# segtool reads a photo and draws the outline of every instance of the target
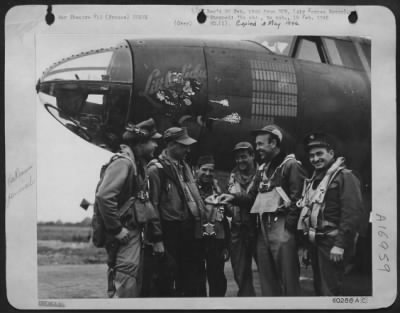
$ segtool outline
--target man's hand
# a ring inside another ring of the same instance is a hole
[[[228,194],[224,194],[226,193],[222,194],[218,197],[218,202],[222,204],[227,204],[233,201],[234,197],[234,195]]]
[[[224,248],[222,252],[223,258],[225,263],[226,262],[230,259],[230,253],[228,248]]]
[[[121,231],[116,236],[115,234],[115,238],[117,238],[122,244],[126,244],[128,242],[129,238],[129,230],[123,227]]]
[[[330,260],[334,262],[339,262],[343,260],[344,249],[339,247],[333,246],[333,247],[330,252]]]
[[[165,251],[165,249],[162,241],[154,243],[153,248],[153,255],[164,255]]]

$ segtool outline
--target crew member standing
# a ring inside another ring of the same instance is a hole
[[[255,220],[246,207],[232,206],[233,215],[231,222],[231,261],[235,280],[238,286],[238,296],[247,297],[256,296],[253,284],[252,265],[252,259],[255,258],[255,238],[256,234],[255,227]],[[247,192],[256,172],[254,160],[254,151],[250,142],[240,142],[234,146],[233,150],[236,166],[230,176],[228,186],[228,192],[232,194]]]
[[[137,197],[143,194],[148,194],[146,181],[147,177],[145,167],[147,163],[153,156],[154,151],[157,146],[155,140],[162,136],[156,132],[153,118],[136,125],[129,124],[123,136],[124,145],[121,145],[121,151],[113,157],[107,166],[97,189],[95,205],[101,216],[106,230],[106,241],[105,246],[108,256],[109,296],[120,298],[138,297],[140,293],[141,277],[140,261],[141,257],[141,236],[142,228],[134,218],[121,221],[121,214],[122,208],[132,196]]]
[[[301,164],[296,160],[294,154],[286,155],[280,148],[283,137],[281,130],[276,125],[268,125],[261,129],[252,132],[256,137],[256,148],[262,163],[258,169],[248,193],[244,193],[232,195],[226,194],[220,197],[220,201],[229,202],[235,205],[251,207],[251,212],[257,213],[257,246],[256,250],[258,267],[260,278],[262,296],[300,296],[299,273],[299,263],[295,236],[299,214],[299,209],[295,206],[301,195],[305,172]]]
[[[225,262],[229,257],[229,225],[224,207],[219,205],[217,196],[221,195],[221,190],[215,177],[215,162],[213,156],[209,155],[199,157],[196,181],[202,198],[205,202],[205,211],[202,217],[204,251],[205,255],[205,272],[208,283],[210,297],[224,297],[227,289],[227,281],[224,272],[224,266]]]
[[[164,296],[175,297],[179,296],[190,297],[202,296],[203,289],[201,264],[205,264],[202,246],[201,221],[201,215],[204,210],[204,204],[202,200],[190,167],[184,160],[192,144],[197,141],[188,136],[186,128],[173,127],[166,130],[163,137],[166,143],[166,147],[158,158],[151,161],[148,166],[150,182],[150,198],[159,215],[159,219],[148,224],[149,241],[153,242],[153,250],[156,255],[165,254],[159,265],[157,282],[158,296]]]
[[[311,244],[311,258],[314,275],[314,287],[317,296],[336,296],[343,295],[342,287],[345,267],[354,251],[356,233],[359,226],[362,212],[362,198],[359,181],[351,171],[346,169],[344,157],[336,157],[332,138],[322,133],[314,133],[307,136],[304,142],[311,164],[314,168],[314,172],[311,178],[305,181],[302,198],[298,204],[302,209],[298,224],[298,228],[304,232]]]

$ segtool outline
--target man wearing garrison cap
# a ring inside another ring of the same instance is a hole
[[[136,125],[128,124],[122,137],[124,142],[119,153],[115,154],[105,167],[96,191],[95,212],[101,217],[104,222],[106,233],[106,240],[105,247],[108,254],[108,276],[109,286],[108,293],[109,297],[126,298],[139,296],[140,288],[141,230],[141,225],[138,225],[134,219],[121,220],[121,209],[128,199],[139,194],[148,194],[145,170],[145,165],[153,156],[154,151],[157,146],[156,139],[160,138],[161,134],[157,133],[153,119],[149,119]]]
[[[190,167],[184,160],[190,150],[190,146],[197,141],[188,135],[186,128],[172,127],[165,131],[163,137],[166,147],[158,158],[151,161],[148,166],[150,183],[150,199],[159,214],[159,219],[149,224],[149,239],[153,244],[153,253],[164,257],[159,266],[156,285],[158,293],[152,296],[174,296],[195,297],[204,295],[202,263],[204,259],[202,251],[201,215],[204,210],[204,204],[202,200]]]
[[[312,133],[305,138],[304,143],[311,164],[314,168],[314,172],[311,178],[305,181],[301,200],[297,202],[298,206],[302,209],[297,228],[302,231],[311,244],[311,258],[314,275],[314,287],[317,296],[336,296],[343,295],[343,280],[345,267],[353,253],[356,234],[359,225],[362,212],[362,199],[359,181],[353,173],[345,167],[345,158],[336,156],[333,138],[323,133]]]
[[[275,125],[268,125],[263,128],[251,132],[255,135],[256,150],[262,162],[257,171],[248,192],[242,192],[221,196],[221,201],[226,201],[239,206],[248,208],[257,218],[257,239],[256,248],[257,262],[260,278],[262,296],[300,296],[299,268],[295,235],[299,211],[295,204],[300,197],[305,176],[305,172],[300,162],[296,160],[294,154],[286,155],[281,149],[281,144],[284,138],[281,130]]]

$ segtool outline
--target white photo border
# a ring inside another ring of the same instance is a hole
[[[19,309],[213,309],[309,309],[313,308],[348,309],[369,309],[387,307],[395,301],[397,292],[397,230],[396,123],[396,25],[393,13],[384,6],[337,6],[349,12],[356,10],[359,18],[356,24],[349,24],[346,14],[329,14],[329,19],[317,25],[305,22],[297,27],[283,27],[271,31],[271,35],[301,35],[366,36],[371,39],[372,47],[371,93],[372,139],[372,210],[371,214],[373,258],[373,297],[364,297],[367,301],[335,303],[331,297],[263,298],[215,298],[144,299],[38,299],[36,227],[37,217],[37,179],[36,112],[38,101],[35,86],[37,77],[35,41],[41,35],[96,35],[109,36],[117,34],[139,35],[160,32],[178,33],[189,37],[212,31],[219,34],[252,32],[248,28],[224,27],[209,29],[207,25],[196,24],[197,13],[208,8],[246,8],[246,6],[210,6],[206,5],[186,6],[132,5],[123,7],[122,11],[148,15],[149,19],[135,21],[134,27],[125,25],[119,20],[110,25],[102,22],[89,24],[83,20],[59,20],[57,16],[81,12],[113,12],[117,15],[122,10],[119,6],[85,5],[54,5],[53,10],[56,14],[56,22],[51,28],[43,21],[47,6],[35,6],[15,6],[7,13],[5,24],[5,115],[6,177],[6,271],[7,297],[10,304]],[[175,18],[193,23],[189,28],[180,28],[173,23]],[[283,8],[329,8],[326,6],[268,6]],[[21,176],[18,187],[10,177]],[[159,18],[167,13],[168,18]]]

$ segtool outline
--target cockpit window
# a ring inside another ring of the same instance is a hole
[[[317,36],[256,36],[253,39],[266,47],[273,52],[280,55],[292,57],[298,59],[314,62],[330,64],[360,70],[367,70],[371,65],[371,49],[370,40],[364,37],[339,37]]]
[[[294,36],[259,36],[254,39],[258,42],[273,52],[280,55],[289,56],[294,38]]]
[[[308,39],[304,38],[302,38],[297,49],[296,56],[296,58],[309,61],[321,63],[322,62],[320,54],[318,50],[317,42],[316,41],[312,41]]]
[[[127,43],[121,43],[115,47],[106,49],[92,50],[68,57],[50,66],[44,73],[41,79],[42,82],[57,80],[73,80],[102,81],[125,82],[133,82],[133,70],[131,54]]]
[[[371,45],[366,43],[362,43],[361,46],[367,61],[369,66],[371,66]]]
[[[60,61],[59,64],[54,64],[44,75],[41,80],[43,81],[56,80],[90,80],[101,81],[107,73],[107,67],[110,62],[113,52],[114,51],[108,51],[104,52],[98,52],[94,54],[90,54],[88,55],[82,54],[74,58],[74,56],[64,60],[64,62]]]
[[[343,66],[343,63],[335,42],[335,40],[330,38],[324,38],[322,39],[325,45],[329,60],[331,64]]]
[[[86,52],[64,59],[50,66],[43,74],[38,83],[37,90],[46,109],[51,115],[67,128],[86,140],[109,150],[114,151],[118,148],[129,114],[133,84],[133,68],[131,52],[128,43],[124,42],[115,47]]]
[[[362,70],[363,68],[359,55],[353,42],[352,41],[342,40],[335,40],[339,53],[343,63],[343,66],[356,69]]]

